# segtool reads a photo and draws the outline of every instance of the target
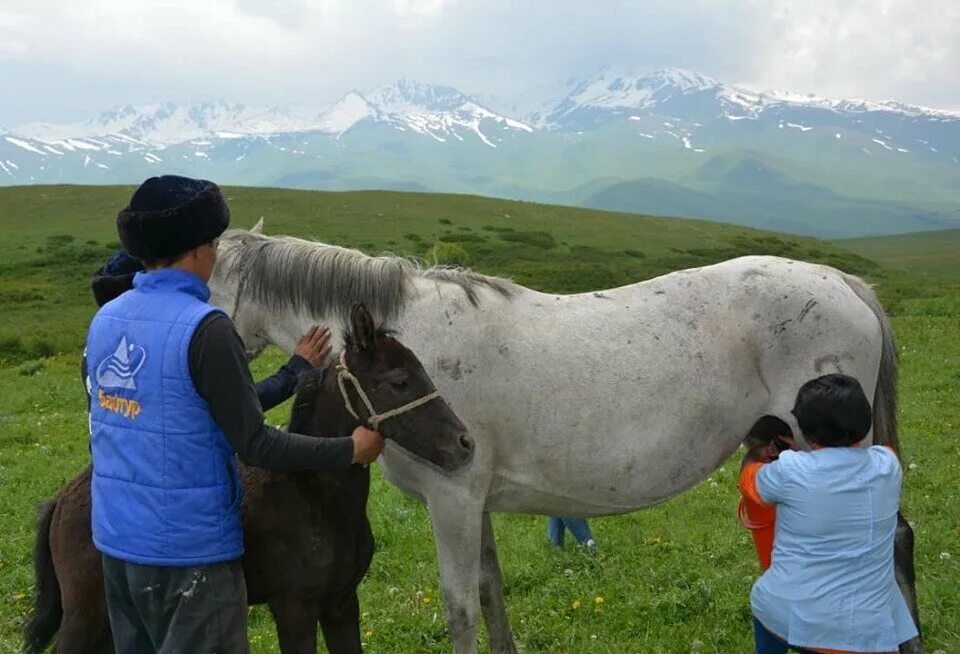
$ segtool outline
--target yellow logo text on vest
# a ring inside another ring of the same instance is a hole
[[[141,406],[139,402],[114,395],[107,395],[100,389],[98,396],[100,407],[123,416],[124,418],[136,419],[141,411]]]

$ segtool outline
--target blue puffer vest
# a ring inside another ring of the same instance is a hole
[[[87,340],[87,369],[91,390],[91,438],[94,473],[92,487],[93,538],[98,550],[119,559],[140,564],[163,566],[201,565],[236,559],[244,552],[239,510],[242,493],[236,456],[226,437],[211,416],[205,400],[197,393],[190,375],[188,356],[192,336],[202,319],[218,309],[207,303],[211,291],[197,275],[173,269],[136,274],[133,289],[103,306],[93,319]]]

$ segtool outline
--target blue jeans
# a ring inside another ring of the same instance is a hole
[[[755,654],[785,654],[792,649],[801,654],[816,654],[809,650],[793,647],[765,628],[763,624],[754,617],[753,623],[755,638]]]
[[[555,546],[562,547],[564,543],[565,529],[570,531],[574,538],[581,544],[585,544],[589,541],[594,539],[586,519],[581,518],[563,517],[548,517],[547,532],[549,541]]]

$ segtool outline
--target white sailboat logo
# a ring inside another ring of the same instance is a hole
[[[102,388],[122,388],[132,390],[136,389],[134,378],[146,360],[146,354],[143,348],[134,344],[129,344],[125,336],[123,336],[115,351],[101,362],[98,366],[96,372],[97,383]]]

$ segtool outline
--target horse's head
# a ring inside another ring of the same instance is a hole
[[[436,389],[415,355],[387,332],[377,328],[368,310],[359,304],[352,312],[350,325],[345,336],[346,347],[339,361],[333,363],[327,371],[326,381],[320,389],[301,389],[297,405],[310,404],[311,398],[302,396],[306,393],[323,392],[327,397],[313,407],[311,423],[321,425],[331,417],[323,414],[334,410],[346,415],[346,426],[351,428],[362,422],[379,430],[383,436],[411,454],[448,472],[454,471],[469,463],[473,458],[474,444],[465,427],[443,398],[436,394]],[[306,417],[295,415],[290,429]]]

